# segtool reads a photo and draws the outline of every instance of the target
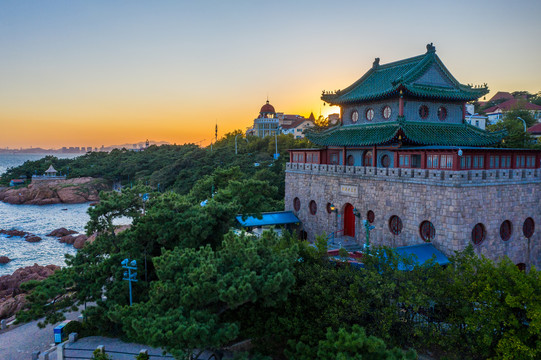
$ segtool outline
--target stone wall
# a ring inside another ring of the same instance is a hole
[[[528,263],[528,241],[521,232],[525,218],[532,217],[537,227],[529,243],[531,264],[541,267],[541,169],[454,171],[412,169],[391,169],[367,167],[288,163],[286,170],[286,184],[285,209],[294,211],[293,200],[297,196],[302,204],[300,210],[295,212],[302,222],[310,241],[317,235],[343,229],[343,211],[346,204],[350,203],[360,211],[361,219],[357,220],[355,233],[359,243],[364,243],[364,233],[359,221],[366,218],[366,213],[371,209],[375,214],[374,229],[371,233],[371,241],[373,245],[402,246],[423,243],[419,230],[420,223],[428,219],[434,225],[436,233],[432,243],[448,256],[472,243],[471,236],[473,227],[478,223],[482,223],[486,230],[485,240],[479,245],[474,245],[475,251],[495,260],[505,254],[515,263]],[[394,237],[389,230],[389,218],[393,215],[399,216],[403,224],[402,232]],[[510,220],[513,226],[511,238],[504,242],[500,236],[500,226],[504,220]],[[312,199],[318,204],[316,215],[311,215],[307,205]],[[328,212],[326,208],[328,203],[334,204],[338,210],[338,214]]]

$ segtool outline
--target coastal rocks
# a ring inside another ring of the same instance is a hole
[[[80,235],[76,237],[73,243],[74,248],[78,249],[82,249],[85,245],[87,241],[88,237],[85,235]]]
[[[24,237],[27,242],[33,243],[41,241],[42,239],[41,237],[34,235],[28,235]]]
[[[99,191],[111,189],[106,180],[86,177],[84,178],[78,178],[63,180],[57,180],[43,181],[32,183],[25,188],[13,189],[8,188],[0,190],[0,201],[6,202],[12,204],[49,205],[47,204],[68,203],[73,204],[99,200]]]
[[[0,319],[8,318],[24,307],[25,302],[24,295],[19,285],[30,280],[42,280],[53,274],[57,270],[61,268],[59,266],[53,265],[42,266],[35,264],[35,265],[17,269],[12,275],[0,276]]]
[[[9,236],[7,237],[24,237],[27,242],[32,242],[30,243],[38,242],[42,240],[42,238],[36,235],[27,232],[14,229],[12,230],[8,230],[0,229],[0,234],[4,234]]]
[[[10,259],[6,256],[0,256],[0,264],[6,264],[12,260]]]
[[[52,231],[48,234],[45,236],[57,237],[63,237],[67,235],[76,234],[77,232],[78,231],[70,230],[69,230],[63,227],[62,227]]]

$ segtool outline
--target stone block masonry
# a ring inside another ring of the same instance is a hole
[[[420,171],[416,169],[402,169],[390,172],[368,167],[338,167],[313,164],[308,168],[289,162],[286,167],[286,182],[285,209],[294,211],[302,222],[309,240],[314,240],[316,235],[344,229],[344,209],[348,203],[354,206],[362,216],[355,221],[355,237],[360,244],[364,244],[364,231],[361,227],[361,221],[370,209],[375,214],[374,229],[371,233],[371,244],[380,245],[395,247],[424,243],[420,233],[420,224],[426,220],[433,224],[436,233],[431,243],[448,256],[472,243],[472,231],[477,223],[482,223],[485,230],[484,240],[473,248],[476,252],[494,260],[506,255],[516,264],[522,263],[541,267],[541,169],[516,170],[436,171]],[[403,227],[398,236],[390,232],[389,220],[394,214],[401,219]],[[528,240],[523,233],[523,223],[528,218],[533,218],[535,225],[534,235]],[[505,219],[512,223],[510,239],[506,241],[502,240],[500,228]],[[311,215],[308,205],[312,199],[317,203],[316,215]],[[338,213],[327,212],[328,202],[336,206]],[[293,201],[297,196],[301,204],[299,211],[295,211]]]

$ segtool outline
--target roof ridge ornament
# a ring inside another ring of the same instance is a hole
[[[430,43],[426,45],[427,51],[427,53],[435,53],[436,51],[436,49],[434,45],[432,44],[434,43]]]
[[[378,57],[376,58],[375,59],[373,63],[373,68],[378,68],[379,66],[380,58]]]

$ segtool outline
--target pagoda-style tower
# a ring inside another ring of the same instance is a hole
[[[360,225],[362,219],[376,227],[371,234],[372,244],[392,246],[415,246],[428,243],[448,256],[472,243],[476,251],[494,259],[506,255],[522,267],[541,266],[541,231],[534,226],[541,223],[541,150],[496,148],[506,135],[505,131],[489,132],[470,125],[465,120],[465,104],[488,93],[487,85],[475,86],[460,84],[443,64],[432,44],[428,44],[426,54],[382,65],[378,58],[363,76],[345,89],[334,92],[323,92],[321,100],[341,108],[340,124],[322,131],[308,131],[305,137],[321,147],[313,149],[290,149],[290,161],[286,166],[286,184],[285,209],[294,211],[301,221],[310,241],[322,233],[332,234],[332,238],[341,238],[342,245],[352,241],[359,246],[364,244],[365,230]]]

